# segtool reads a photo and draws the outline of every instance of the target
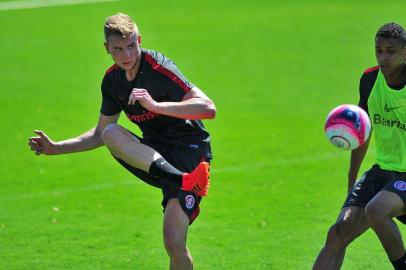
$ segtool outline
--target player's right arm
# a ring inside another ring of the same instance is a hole
[[[355,183],[358,176],[358,173],[369,146],[370,137],[366,142],[358,148],[351,152],[350,165],[348,175],[348,192],[350,192]],[[359,87],[359,93],[360,97],[358,106],[360,107],[368,113],[368,99],[376,79],[376,74],[377,70],[376,68],[372,68],[366,70],[361,77]]]
[[[38,155],[42,154],[51,155],[64,154],[84,151],[91,150],[104,145],[102,140],[101,135],[106,126],[113,123],[117,123],[120,115],[119,113],[111,116],[100,114],[97,125],[93,128],[86,132],[74,138],[67,139],[62,141],[56,142],[49,138],[43,131],[37,130],[33,131],[39,136],[30,138],[28,143],[32,150]]]
[[[356,181],[360,167],[368,149],[370,138],[368,138],[368,140],[362,145],[358,148],[352,151],[351,154],[350,162],[350,166],[348,174],[348,192],[350,192]]]

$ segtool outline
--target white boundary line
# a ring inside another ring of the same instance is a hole
[[[114,182],[114,181],[106,183],[94,184],[86,186],[71,188],[65,188],[53,191],[19,194],[0,195],[0,201],[14,201],[34,199],[42,197],[61,196],[66,194],[87,191],[91,191],[106,190],[126,186],[134,186],[143,182],[135,177],[131,179],[119,182]],[[211,170],[212,173],[219,174],[236,173],[249,170],[256,170],[278,166],[287,166],[295,164],[308,163],[332,159],[342,157],[343,153],[335,152],[335,153],[309,157],[300,157],[289,159],[283,159],[275,161],[246,164],[215,169]]]
[[[0,2],[0,11],[12,10],[31,9],[47,7],[59,6],[74,5],[94,3],[111,2],[120,1],[118,0],[30,0],[31,1],[27,0],[23,1],[14,1]]]

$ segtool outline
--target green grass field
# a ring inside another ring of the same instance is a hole
[[[0,175],[0,269],[167,269],[168,261],[162,242],[162,215],[160,191],[144,184],[119,166],[104,147],[90,152],[61,156],[34,156],[26,142],[34,129],[42,129],[55,141],[79,135],[96,124],[101,99],[100,84],[105,71],[112,63],[103,46],[102,26],[106,17],[120,11],[130,14],[137,22],[143,36],[143,47],[161,51],[174,60],[186,76],[206,92],[216,102],[218,113],[215,121],[205,121],[211,134],[214,154],[210,195],[203,201],[201,215],[190,228],[188,244],[194,258],[196,269],[271,269],[296,270],[309,269],[323,244],[328,227],[334,222],[345,197],[349,153],[337,150],[328,143],[323,134],[324,119],[330,109],[340,104],[358,102],[358,79],[365,68],[375,65],[373,36],[380,25],[391,20],[406,25],[404,1],[393,1],[386,5],[379,1],[260,1],[227,1],[223,0],[187,1],[130,0],[113,2],[0,11],[1,38],[0,47],[1,70],[0,74],[1,134]],[[390,269],[386,256],[375,235],[369,231],[348,248],[343,270]],[[373,142],[362,169],[370,167],[374,161]],[[137,130],[122,116],[120,122],[133,130]]]

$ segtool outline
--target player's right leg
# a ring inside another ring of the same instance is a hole
[[[369,225],[365,213],[365,209],[360,207],[350,206],[352,207],[346,207],[342,209],[335,224],[331,226],[328,232],[326,241],[324,246],[320,252],[313,266],[313,270],[333,270],[340,269],[343,262],[346,247],[356,238],[368,229]]]
[[[365,207],[369,202],[385,185],[386,180],[385,176],[377,165],[374,165],[371,169],[364,173],[360,179],[354,186],[348,195],[343,207],[336,222],[329,230],[325,245],[318,256],[314,265],[313,270],[323,270],[340,269],[343,262],[346,247],[356,238],[369,228],[369,224],[365,212]]]
[[[184,211],[180,205],[178,198],[173,198],[168,201],[165,209],[163,229],[164,243],[170,259],[170,270],[189,270],[193,269],[193,262],[192,257],[186,245],[188,228],[190,221],[190,219]]]
[[[134,135],[126,129],[116,124],[110,124],[103,130],[102,137],[103,141],[113,155],[117,158],[132,166],[159,178],[174,182],[181,185],[183,190],[188,191],[192,191],[199,196],[206,196],[209,188],[209,165],[205,162],[201,162],[192,172],[188,173],[180,171],[171,164],[166,161],[155,149],[143,143]]]

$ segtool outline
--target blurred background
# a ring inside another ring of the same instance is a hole
[[[28,0],[22,1],[0,1],[0,86],[1,151],[0,156],[0,269],[166,269],[169,263],[162,241],[162,223],[161,192],[141,182],[121,167],[104,147],[88,152],[57,156],[35,156],[29,149],[27,142],[34,129],[41,129],[56,141],[76,136],[95,126],[99,113],[101,98],[100,87],[103,74],[113,63],[103,46],[103,25],[106,17],[119,12],[128,13],[137,23],[142,36],[142,47],[160,51],[173,60],[184,74],[214,100],[218,111],[216,120],[204,122],[211,134],[214,157],[212,164],[212,184],[209,196],[202,201],[200,218],[190,227],[188,242],[197,269],[309,269],[323,244],[328,228],[335,220],[346,196],[349,153],[335,148],[324,138],[323,127],[326,115],[335,106],[346,103],[357,104],[359,78],[365,69],[376,65],[374,54],[374,35],[382,24],[392,21],[406,25],[404,1],[391,1],[389,5],[375,0],[343,1],[264,1],[260,0],[242,1],[211,0],[201,1],[145,1]],[[343,269],[390,269],[386,255],[372,231],[368,231],[348,248]],[[362,172],[374,163],[374,141],[362,166]],[[138,129],[122,116],[119,122],[139,134]]]

